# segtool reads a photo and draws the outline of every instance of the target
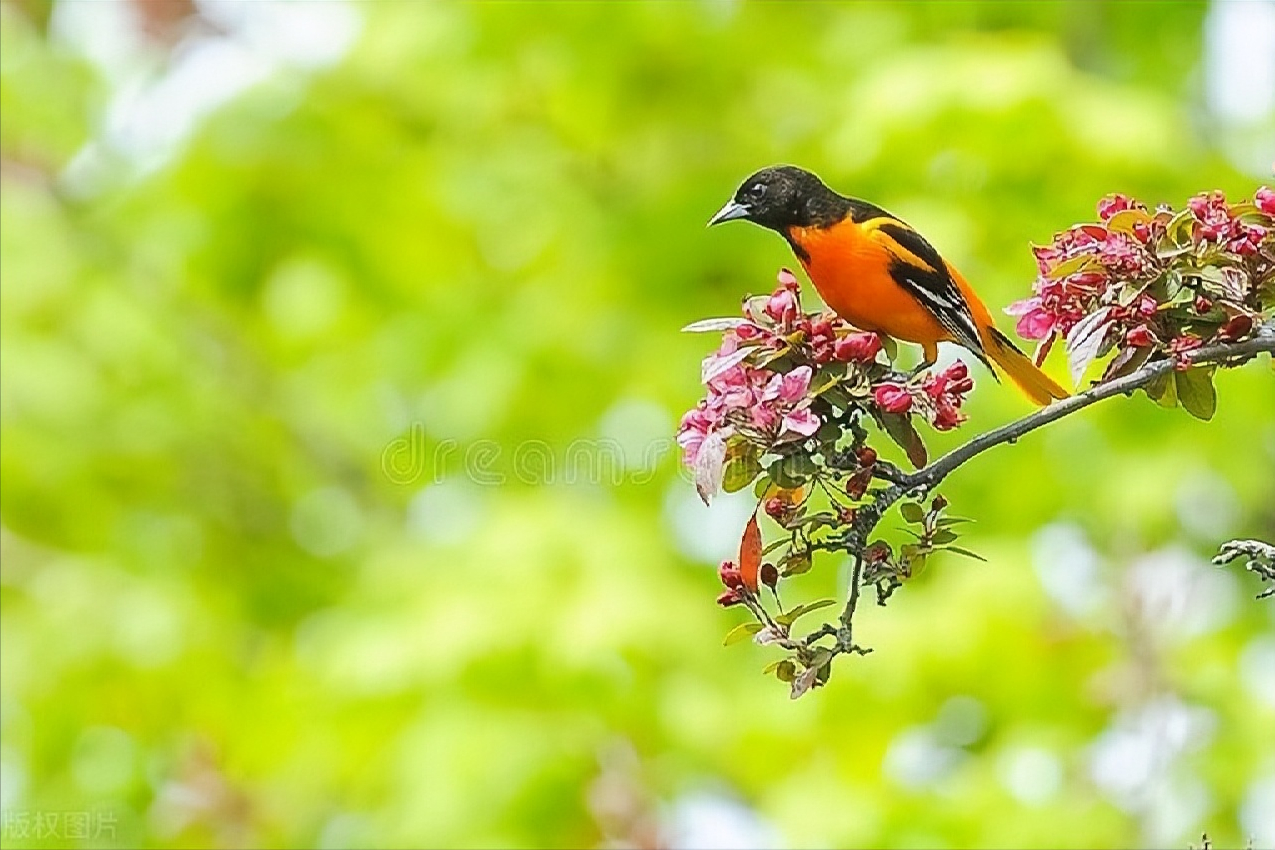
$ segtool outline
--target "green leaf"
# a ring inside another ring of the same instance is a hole
[[[814,436],[819,443],[833,445],[840,437],[842,432],[842,428],[840,424],[833,420],[829,420],[824,422]]]
[[[1172,370],[1158,375],[1144,386],[1144,390],[1148,396],[1162,406],[1168,408],[1176,407],[1177,401],[1175,383]]]
[[[730,458],[725,465],[723,476],[722,489],[729,493],[736,492],[745,488],[762,472],[762,467],[756,455],[749,453]]]
[[[1144,365],[1154,351],[1151,346],[1138,348],[1124,348],[1112,360],[1104,371],[1101,381],[1105,382],[1125,376],[1135,371]]]
[[[1094,255],[1088,254],[1081,254],[1065,260],[1046,272],[1046,277],[1051,280],[1057,280],[1072,274],[1086,270],[1091,266],[1097,266],[1097,261]]]
[[[958,524],[975,522],[971,519],[962,517],[946,516],[938,519],[936,523],[936,527],[941,528]]]
[[[762,555],[764,556],[781,547],[790,544],[791,542],[790,538],[780,538],[765,546],[762,551]]]
[[[830,598],[826,598],[814,602],[798,606],[776,617],[775,622],[781,625],[789,626],[793,623],[800,617],[817,610],[836,604],[836,600]]]
[[[767,492],[773,483],[772,479],[767,474],[760,477],[754,487],[753,492],[756,498],[761,499],[765,497]]]
[[[928,458],[927,450],[920,436],[907,415],[883,413],[879,417],[882,426],[888,435],[904,450],[913,466],[918,469],[926,465]]]
[[[817,397],[821,395],[839,384],[842,379],[842,375],[830,374],[815,387],[811,388],[808,394],[813,397]]]
[[[724,646],[729,646],[735,643],[741,642],[762,629],[762,624],[757,622],[746,622],[738,625],[728,632],[723,643]]]
[[[881,337],[883,349],[887,355],[888,360],[892,362],[897,358],[898,352],[897,342],[891,337],[883,335]]]
[[[795,489],[805,484],[807,480],[816,470],[816,466],[812,458],[804,453],[797,453],[782,457],[771,463],[767,470],[770,477],[776,484],[785,489]]]
[[[1181,372],[1174,371],[1177,398],[1182,407],[1193,416],[1202,420],[1210,420],[1214,414],[1217,406],[1216,392],[1213,382],[1213,369],[1206,367],[1195,367]]]
[[[1153,217],[1146,211],[1134,209],[1126,209],[1115,214],[1106,222],[1106,226],[1109,231],[1118,232],[1134,236],[1134,226],[1139,223],[1148,223]]]
[[[1164,238],[1169,244],[1164,247],[1169,250],[1174,246],[1186,246],[1190,244],[1194,220],[1194,216],[1190,209],[1184,209],[1175,214],[1166,225]],[[1157,252],[1161,257],[1165,256],[1164,252]]]
[[[938,529],[932,537],[931,542],[936,545],[941,545],[953,542],[958,538],[957,534],[949,529]]]
[[[943,548],[945,550],[981,561],[986,562],[986,559],[980,555],[968,549],[962,547],[952,546],[948,546]]]
[[[900,507],[900,511],[905,521],[915,524],[919,524],[924,521],[925,513],[923,508],[920,504],[913,502],[905,502]]]
[[[775,674],[778,679],[785,682],[792,682],[796,677],[796,665],[790,659],[784,659],[775,667]]]
[[[808,552],[801,551],[791,553],[785,561],[781,571],[782,576],[787,577],[804,574],[810,570],[812,566],[812,560]]]

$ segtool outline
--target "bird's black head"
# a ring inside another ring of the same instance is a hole
[[[733,198],[710,220],[709,226],[736,219],[747,220],[782,233],[792,227],[828,227],[842,220],[850,210],[850,201],[829,189],[814,173],[792,166],[773,166],[757,172],[746,179],[737,190]]]

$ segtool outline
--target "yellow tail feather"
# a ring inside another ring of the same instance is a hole
[[[1025,394],[1037,405],[1046,405],[1053,399],[1062,399],[1068,397],[1069,393],[1041,370],[1001,332],[993,327],[985,332],[983,342],[986,353]]]

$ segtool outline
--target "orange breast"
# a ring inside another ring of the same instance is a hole
[[[930,345],[938,341],[950,339],[950,335],[928,311],[890,276],[889,269],[892,258],[885,246],[871,239],[853,221],[847,220],[828,228],[792,228],[788,235],[809,257],[799,259],[820,295],[828,306],[844,319],[862,329],[880,332],[900,340]]]

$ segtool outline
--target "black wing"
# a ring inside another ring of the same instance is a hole
[[[982,346],[979,333],[967,301],[949,272],[945,263],[937,251],[917,232],[896,219],[890,219],[870,228],[887,237],[880,240],[893,255],[889,270],[892,278],[937,318],[941,325],[951,332],[958,343],[982,357]]]

